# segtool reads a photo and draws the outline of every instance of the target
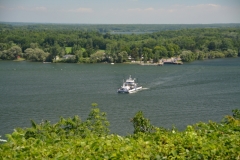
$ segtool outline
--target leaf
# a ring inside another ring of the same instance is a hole
[[[38,128],[37,127],[36,123],[32,120],[31,119],[31,124],[34,129]]]
[[[177,155],[177,151],[175,150],[173,150],[171,151],[172,155],[176,157]]]

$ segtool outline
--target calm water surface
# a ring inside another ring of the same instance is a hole
[[[101,111],[107,112],[107,117],[111,124],[110,128],[111,132],[123,135],[131,134],[133,129],[130,119],[134,116],[137,111],[142,110],[145,116],[151,120],[152,124],[160,127],[170,128],[175,125],[179,130],[183,129],[189,124],[193,124],[200,121],[208,122],[208,120],[221,121],[224,115],[231,114],[231,110],[236,108],[240,109],[240,58],[232,58],[228,59],[221,59],[198,61],[181,65],[147,66],[119,64],[112,65],[108,64],[49,64],[25,62],[0,61],[0,134],[3,138],[5,134],[13,132],[13,129],[19,127],[29,127],[31,118],[39,123],[43,120],[49,120],[53,123],[57,122],[60,116],[67,118],[78,114],[84,121],[89,114],[91,107],[91,103],[97,103]],[[138,81],[145,89],[139,92],[132,94],[117,94],[117,89],[122,85],[122,80],[127,78],[130,74],[138,79]]]

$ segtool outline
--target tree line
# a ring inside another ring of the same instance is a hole
[[[50,62],[62,57],[67,54],[73,55],[71,58],[63,60],[64,62],[83,63],[110,62],[121,63],[133,60],[151,61],[156,62],[163,58],[177,57],[177,56],[181,57],[182,61],[188,62],[196,60],[211,58],[236,57],[240,55],[240,26],[229,27],[207,28],[186,28],[182,29],[180,24],[180,30],[165,30],[151,33],[131,34],[119,34],[107,32],[102,33],[98,30],[74,29],[73,26],[53,24],[46,25],[40,24],[32,25],[0,24],[0,59],[7,60],[16,59],[20,57],[30,61],[48,61]],[[98,26],[93,26],[100,30],[103,26],[102,25]],[[139,28],[141,30],[141,24]]]

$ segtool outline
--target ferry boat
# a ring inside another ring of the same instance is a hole
[[[133,79],[131,78],[131,74],[127,80],[126,78],[126,80],[121,87],[122,88],[120,88],[116,91],[119,93],[133,93],[138,91],[142,89],[142,86],[138,86],[136,82],[135,83],[135,78]]]

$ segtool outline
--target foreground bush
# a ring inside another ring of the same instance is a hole
[[[192,126],[187,126],[186,130],[180,132],[175,129],[168,130],[152,126],[149,120],[143,117],[143,112],[138,112],[132,120],[134,127],[134,134],[123,137],[115,134],[109,134],[108,127],[109,123],[106,118],[106,114],[99,111],[95,104],[87,120],[83,122],[77,116],[67,119],[61,118],[59,122],[55,124],[51,124],[47,121],[38,125],[32,120],[32,128],[21,129],[17,129],[11,134],[7,135],[8,139],[0,145],[0,159],[240,159],[240,110],[233,110],[233,116],[226,116],[221,123],[210,122],[208,123],[198,123]]]

